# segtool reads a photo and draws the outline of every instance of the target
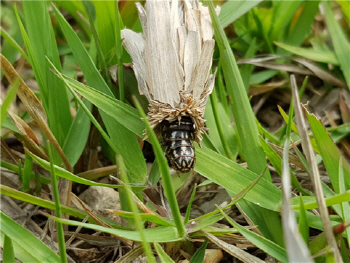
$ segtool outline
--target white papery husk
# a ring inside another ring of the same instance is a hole
[[[213,39],[213,29],[208,8],[195,0],[188,1],[150,0],[146,1],[145,10],[141,4],[136,4],[143,29],[143,33],[136,33],[128,29],[122,30],[123,45],[132,58],[135,75],[138,81],[139,92],[147,97],[150,104],[148,119],[157,136],[161,135],[160,123],[165,120],[170,122],[180,120],[182,116],[191,116],[195,129],[196,141],[200,144],[202,134],[206,131],[204,113],[207,100],[214,87],[215,73],[210,75],[210,71],[212,64],[212,59],[215,43]],[[215,10],[219,13],[220,7]]]

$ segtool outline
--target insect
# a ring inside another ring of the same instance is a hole
[[[191,171],[194,167],[196,159],[195,154],[195,149],[192,142],[195,137],[195,128],[192,121],[191,117],[187,116],[183,116],[180,121],[176,121],[172,122],[164,121],[162,123],[162,129],[163,145],[166,147],[165,154],[167,158],[169,166],[180,172],[185,173]]]
[[[213,29],[208,8],[203,6],[198,0],[175,1],[163,0],[147,0],[144,8],[140,3],[136,4],[139,16],[143,29],[143,33],[137,33],[127,29],[122,30],[123,45],[131,56],[140,94],[145,95],[149,102],[148,119],[157,136],[162,137],[166,156],[170,167],[179,172],[188,172],[193,170],[196,160],[193,140],[200,145],[202,138],[202,134],[206,131],[204,115],[205,108],[208,98],[214,88],[215,74],[210,74],[215,43],[213,39]],[[215,12],[219,13],[220,9],[218,7]]]

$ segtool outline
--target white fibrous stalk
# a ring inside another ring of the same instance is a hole
[[[210,74],[215,43],[213,39],[213,29],[208,8],[194,0],[177,1],[159,0],[147,0],[144,9],[140,2],[136,4],[143,29],[143,33],[137,33],[127,29],[122,30],[123,45],[131,56],[133,63],[133,67],[138,84],[140,94],[145,95],[150,104],[148,116],[149,121],[156,134],[160,137],[160,123],[165,120],[171,121],[180,120],[182,116],[190,116],[194,122],[196,139],[199,144],[206,129],[204,125],[205,121],[204,116],[205,106],[214,86],[215,74]],[[218,6],[215,12],[219,13],[220,9]]]

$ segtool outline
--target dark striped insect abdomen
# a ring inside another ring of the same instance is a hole
[[[162,126],[162,130],[163,144],[166,148],[165,153],[170,167],[179,172],[186,173],[193,169],[196,161],[195,153],[195,149],[193,145],[193,141],[195,138],[195,131],[193,122],[191,118],[187,116],[183,117],[182,116],[180,121],[169,122],[167,121],[163,121]]]

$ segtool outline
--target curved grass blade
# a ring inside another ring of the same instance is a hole
[[[0,189],[2,194],[13,198],[19,200],[35,205],[36,205],[52,210],[56,210],[55,203],[52,201],[45,200],[40,198],[11,188],[4,185],[0,185]],[[83,219],[88,215],[85,211],[83,211],[73,208],[67,206],[61,205],[62,212],[70,215],[73,216]],[[117,224],[116,222],[106,218],[100,217],[98,217],[102,220],[115,228],[125,229],[126,228],[121,225]],[[91,222],[96,222],[91,218],[89,217],[88,221]]]
[[[44,215],[56,221],[58,221],[68,225],[77,226],[81,226],[86,228],[95,230],[122,237],[131,240],[141,242],[142,240],[139,232],[133,230],[113,229],[93,224],[84,223],[65,219],[60,219],[46,214]],[[180,241],[183,237],[179,237],[176,228],[172,227],[158,227],[154,228],[144,229],[145,235],[145,241],[148,242],[160,242],[158,243]]]
[[[14,252],[13,243],[12,245],[12,240],[5,234],[3,245],[3,262],[14,263],[16,262]]]
[[[57,175],[68,180],[78,183],[86,185],[100,186],[112,188],[123,188],[123,186],[119,185],[105,184],[99,183],[82,178],[75,175],[62,168],[55,165],[54,166],[54,170]],[[49,171],[50,171],[50,163],[36,156],[28,151],[27,151],[30,156],[41,166],[45,169]]]
[[[175,263],[165,252],[157,242],[154,242],[154,247],[159,257],[160,261],[160,262]]]

